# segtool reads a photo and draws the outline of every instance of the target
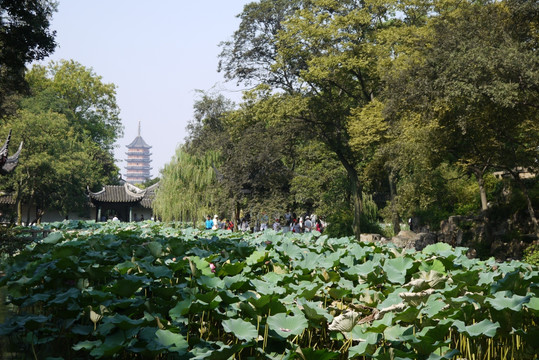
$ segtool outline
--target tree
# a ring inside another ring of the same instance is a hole
[[[240,62],[235,62],[236,58],[225,51],[221,56],[226,62],[227,75],[234,76],[240,81],[259,80],[276,89],[304,99],[297,103],[302,105],[289,120],[303,124],[303,129],[319,139],[333,152],[346,171],[350,188],[352,206],[354,210],[354,232],[359,238],[360,228],[362,186],[357,165],[367,157],[356,152],[350,145],[349,124],[363,119],[358,114],[375,99],[381,88],[378,63],[390,58],[391,52],[379,45],[381,32],[398,23],[392,13],[392,3],[343,1],[315,1],[292,3],[287,7],[266,8],[266,1],[259,4],[260,13],[253,11],[257,4],[250,4],[248,15],[259,14],[255,16],[244,16],[239,30],[253,28],[265,34],[269,44],[254,52]],[[256,49],[257,41],[263,35],[252,37],[238,30],[234,38],[235,49],[247,43],[246,49]]]
[[[186,151],[183,146],[177,148],[175,156],[172,159],[161,171],[161,179],[159,188],[156,192],[155,198],[152,204],[156,216],[166,221],[170,221],[174,220],[178,221],[191,222],[196,226],[197,221],[202,219],[212,210],[213,198],[214,193],[211,188],[216,185],[216,178],[214,170],[214,165],[218,159],[217,154],[209,152],[199,156],[190,154]]]
[[[214,197],[214,206],[231,215],[236,224],[241,210],[251,213],[265,212],[283,213],[286,209],[291,171],[285,163],[292,153],[291,139],[298,138],[292,128],[283,126],[274,119],[280,117],[276,104],[281,101],[279,96],[272,96],[264,91],[254,91],[245,95],[246,100],[239,108],[234,109],[232,104],[221,95],[213,96],[206,94],[195,104],[195,116],[189,127],[189,135],[185,148],[189,153],[198,155],[218,151],[221,163],[213,165],[218,180]]]
[[[103,83],[102,78],[96,74],[91,68],[87,68],[79,63],[72,60],[62,60],[58,62],[52,62],[47,66],[35,65],[26,76],[30,84],[33,96],[29,101],[35,104],[25,104],[30,107],[40,106],[42,110],[52,110],[59,113],[64,114],[76,131],[86,136],[104,150],[112,155],[113,145],[123,135],[123,129],[119,115],[120,111],[116,101],[116,86],[111,83]]]
[[[55,208],[65,215],[72,211],[83,208],[88,202],[84,189],[88,186],[95,185],[100,179],[100,164],[93,159],[93,155],[99,152],[99,148],[89,140],[81,136],[70,126],[68,121],[63,115],[50,111],[46,112],[34,113],[28,110],[20,110],[16,115],[9,117],[0,129],[3,133],[13,128],[13,141],[24,141],[24,150],[20,156],[19,164],[10,176],[4,177],[3,188],[13,191],[16,200],[17,214],[17,224],[21,223],[23,218],[22,209],[22,204],[35,205],[42,211],[35,215],[38,222],[45,208]],[[27,221],[31,221],[30,214],[27,214]]]
[[[539,80],[539,61],[537,55],[537,37],[533,32],[537,25],[538,5],[523,1],[482,2],[464,1],[442,10],[428,21],[428,32],[418,39],[413,50],[414,55],[420,54],[419,59],[405,56],[401,63],[409,63],[391,76],[387,93],[394,110],[407,117],[411,110],[421,117],[420,126],[434,129],[429,146],[435,152],[448,154],[447,159],[454,162],[476,177],[483,211],[487,209],[487,196],[484,184],[484,177],[487,172],[496,169],[503,169],[513,174],[516,181],[521,184],[520,178],[514,169],[531,167],[536,162],[539,139],[537,111]],[[531,203],[527,196],[528,208],[536,232],[539,231]]]
[[[28,90],[24,75],[26,65],[34,60],[41,60],[54,51],[56,44],[54,40],[55,32],[49,29],[52,14],[56,11],[56,2],[45,0],[1,0],[0,5],[0,119],[9,113],[14,113],[16,106],[9,99],[18,93]]]

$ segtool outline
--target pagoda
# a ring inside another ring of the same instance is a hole
[[[141,136],[141,127],[139,121],[138,132],[138,136],[126,147],[128,148],[126,161],[127,163],[126,168],[127,172],[125,175],[126,181],[133,184],[138,183],[142,183],[151,178],[150,173],[151,168],[150,165],[151,160],[150,157],[151,153],[150,152],[151,146],[146,143]]]

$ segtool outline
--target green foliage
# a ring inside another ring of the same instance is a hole
[[[27,1],[3,0],[0,7],[0,118],[15,113],[15,100],[17,93],[26,93],[28,89],[24,76],[26,65],[35,60],[41,60],[54,51],[56,44],[54,40],[55,32],[50,27],[52,16],[56,9],[57,1],[49,0],[31,0]]]
[[[327,216],[327,221],[328,225],[324,231],[327,236],[337,238],[349,236],[353,236],[353,230],[352,226],[353,220],[353,215],[349,209],[334,209],[334,211]]]
[[[116,86],[111,83],[103,83],[101,77],[92,70],[73,60],[62,60],[58,62],[52,62],[47,66],[35,65],[26,76],[32,91],[32,97],[26,100],[25,106],[34,111],[46,111],[51,110],[63,114],[77,133],[88,137],[106,152],[112,153],[114,144],[123,134],[123,128],[119,116],[120,110],[116,102]]]
[[[2,185],[3,189],[12,192],[19,210],[19,204],[28,203],[42,209],[51,207],[59,210],[64,214],[83,207],[87,205],[87,198],[84,193],[85,186],[93,186],[103,178],[102,163],[97,161],[95,157],[101,150],[91,141],[75,131],[64,115],[52,111],[34,112],[25,109],[19,111],[17,115],[6,120],[0,127],[0,133],[6,133],[9,129],[13,129],[13,135],[12,140],[16,143],[23,141],[25,147],[19,158],[19,164],[9,176],[4,177]],[[18,212],[18,223],[22,222],[21,213]]]
[[[468,259],[464,248],[453,249],[442,243],[427,246],[422,252],[397,251],[392,247],[356,242],[351,237],[331,238],[316,232],[305,234],[267,232],[245,236],[227,231],[201,231],[194,229],[175,229],[164,223],[147,222],[143,224],[64,222],[50,225],[55,231],[43,240],[27,246],[9,260],[0,284],[8,293],[8,301],[15,310],[0,327],[0,335],[13,346],[18,357],[57,358],[195,358],[199,356],[236,359],[301,357],[345,359],[360,356],[381,360],[397,351],[401,359],[453,358],[457,354],[475,354],[479,357],[501,358],[510,351],[515,358],[531,358],[535,350],[535,330],[539,308],[539,295],[535,286],[538,280],[537,268],[521,262],[501,263]]]
[[[539,266],[539,243],[534,243],[527,247],[524,252],[523,261],[535,266]]]
[[[201,221],[212,212],[211,206],[213,202],[213,194],[212,188],[216,183],[216,175],[214,169],[215,164],[218,164],[218,154],[209,152],[201,156],[193,155],[187,152],[184,148],[180,146],[170,163],[166,164],[161,173],[161,178],[160,185],[152,205],[156,215],[166,221],[174,220],[195,223]]]

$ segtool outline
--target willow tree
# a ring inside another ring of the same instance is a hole
[[[216,184],[216,178],[214,170],[214,165],[217,161],[217,154],[212,152],[207,152],[201,155],[196,155],[190,154],[183,146],[179,146],[171,161],[161,171],[161,178],[160,185],[153,203],[153,208],[155,215],[165,221],[191,221],[195,227],[198,219],[202,219],[210,211],[214,198],[214,188]]]

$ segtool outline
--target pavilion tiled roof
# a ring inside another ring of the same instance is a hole
[[[142,200],[141,201],[141,205],[146,208],[150,208],[152,207],[152,203],[155,197],[155,192],[159,186],[159,182],[146,188],[146,192]]]
[[[0,205],[14,205],[15,203],[15,196],[14,198],[13,194],[9,194],[1,193],[0,196]]]
[[[152,201],[155,196],[155,191],[158,187],[158,183],[151,186],[146,189],[141,189],[129,183],[126,183],[122,185],[105,185],[101,191],[97,192],[88,191],[90,199],[94,201],[106,203],[131,203],[140,202],[141,206],[147,208],[151,208]]]
[[[89,191],[89,195],[91,199],[101,202],[105,202],[114,203],[112,202],[121,203],[138,202],[143,198],[145,194],[145,190],[140,189],[128,183],[121,185],[108,185],[104,186],[102,190],[98,192],[93,192]]]

